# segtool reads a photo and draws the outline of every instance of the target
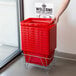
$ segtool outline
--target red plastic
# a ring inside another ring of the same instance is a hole
[[[25,54],[32,54],[36,56],[45,57],[49,58],[50,57],[54,55],[54,51],[56,47],[56,25],[55,24],[51,24],[51,19],[47,18],[49,19],[41,18],[30,18],[21,22],[21,46],[24,53]],[[35,57],[36,58],[32,57],[30,63],[35,63],[36,64],[42,65],[42,62],[41,64],[39,63],[39,59]],[[47,61],[48,65],[52,60],[49,60],[51,61]],[[26,61],[28,62],[28,57],[26,57]],[[37,62],[32,62],[35,61]]]
[[[50,58],[45,60],[45,58],[41,58],[41,59],[37,57],[32,56],[32,57],[28,56],[24,56],[27,63],[30,63],[39,65],[47,67],[52,61],[53,60],[53,56],[50,60]],[[29,57],[30,57],[30,61],[29,62]],[[46,65],[46,63],[47,63],[47,64]]]
[[[51,54],[47,55],[40,54],[29,52],[27,52],[23,51],[25,59],[25,60],[27,63],[31,63],[43,66],[48,66],[52,61],[54,57],[54,50]],[[29,60],[30,58],[30,62]],[[26,54],[26,55],[25,56],[25,54]],[[37,57],[36,58],[36,56],[37,56]],[[42,60],[42,61],[41,62],[41,60]],[[43,63],[43,64],[42,65],[42,63]],[[46,63],[47,63],[47,64],[46,65]]]

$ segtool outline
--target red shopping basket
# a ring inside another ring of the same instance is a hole
[[[30,53],[28,53],[24,52],[25,61],[28,63],[36,64],[39,65],[44,66],[48,66],[52,61],[54,57],[54,52],[49,55],[50,56],[46,55],[39,54],[33,53],[28,52]]]
[[[25,54],[35,56],[48,58],[51,57],[52,54],[53,56],[54,50],[56,47],[56,25],[55,24],[51,24],[51,19],[39,18],[30,18],[21,22],[21,46],[24,53]],[[32,62],[36,60],[37,62],[35,62],[37,64],[39,62],[38,61],[37,57],[32,57],[31,60],[30,64],[31,63],[35,63],[34,62]],[[28,58],[31,56],[27,56],[26,59],[27,63],[28,62]],[[50,63],[49,61],[48,64]]]

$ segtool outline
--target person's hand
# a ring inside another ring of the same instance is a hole
[[[51,21],[52,24],[57,24],[59,20],[59,16],[55,16]]]

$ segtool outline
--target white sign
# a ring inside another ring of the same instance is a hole
[[[35,9],[36,17],[47,18],[52,18],[54,15],[54,8],[53,4],[47,3],[35,3]]]

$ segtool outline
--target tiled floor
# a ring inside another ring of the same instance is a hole
[[[56,58],[55,61],[56,59],[55,66],[51,68],[52,69],[48,71],[48,75],[47,72],[47,71],[43,69],[37,68],[39,67],[33,67],[35,66],[31,67],[31,65],[28,70],[25,68],[25,61],[23,56],[21,55],[15,59],[11,62],[5,67],[2,69],[1,68],[0,75],[1,76],[76,76],[76,61],[72,61],[61,59]]]

